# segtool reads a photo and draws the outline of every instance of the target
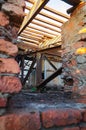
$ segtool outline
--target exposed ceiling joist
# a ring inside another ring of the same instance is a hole
[[[21,36],[25,38],[29,38],[35,40],[39,40],[40,42],[41,38],[40,37],[34,36],[30,34],[27,35],[26,33],[21,33],[20,37]]]
[[[33,24],[44,27],[46,30],[46,28],[52,31],[54,31],[60,33],[62,32],[56,28],[50,27],[47,25],[43,23],[39,23],[38,21],[32,21]]]
[[[30,27],[29,27],[25,29],[26,31],[35,32],[36,34],[43,35],[43,37],[52,38],[56,36],[40,31],[35,29],[34,29]]]
[[[34,4],[29,14],[25,17],[20,29],[18,33],[19,35],[26,27],[34,18],[46,4],[49,0],[37,0]]]
[[[69,19],[69,16],[58,11],[47,6],[45,6],[44,9],[55,14],[65,18],[68,19]],[[33,0],[28,0],[28,2],[32,3],[33,5],[35,1]]]
[[[56,16],[50,15],[42,11],[38,13],[40,14],[38,15],[41,15],[48,18],[59,22],[63,24],[64,22],[65,21],[58,18],[54,17]],[[26,7],[26,9],[31,10],[31,7]]]
[[[56,34],[52,32],[52,33],[48,31],[44,30],[40,28],[38,28],[32,25],[31,25],[27,27],[28,31],[30,27],[31,28],[35,30],[40,31],[40,33],[43,32],[41,33],[46,33],[48,36],[48,34],[52,36],[53,37],[57,36],[58,34],[59,33]]]
[[[33,40],[29,38],[28,39],[21,36],[20,35],[20,39],[24,41],[33,43],[34,44],[39,45],[38,41]]]

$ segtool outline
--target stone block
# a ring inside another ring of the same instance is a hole
[[[3,93],[15,93],[19,92],[22,88],[22,86],[19,78],[15,77],[7,76],[1,76],[0,79],[0,92]]]
[[[81,113],[79,110],[71,109],[60,109],[56,110],[49,110],[42,112],[42,119],[43,125],[46,129],[47,128],[55,126],[65,126],[79,123],[82,118]]]
[[[5,39],[0,39],[0,53],[4,53],[11,56],[16,56],[18,52],[18,49],[16,45],[14,45],[10,42],[3,40]]]
[[[8,59],[4,58],[0,58],[0,73],[14,73],[15,74],[20,73],[20,69],[18,63],[12,58],[6,58]]]
[[[1,98],[0,96],[0,107],[6,107],[7,105],[7,98]]]
[[[38,112],[30,113],[26,113],[22,112],[22,113],[15,114],[11,114],[5,115],[0,117],[0,130],[39,130],[40,128],[40,117]]]
[[[0,26],[5,26],[9,25],[9,18],[5,13],[1,12],[0,13]]]

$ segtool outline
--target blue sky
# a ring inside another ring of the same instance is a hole
[[[71,7],[71,6],[64,2],[60,0],[49,0],[48,4],[47,5],[57,10],[66,14],[66,10]]]

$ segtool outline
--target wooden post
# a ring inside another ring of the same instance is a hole
[[[36,68],[36,86],[42,82],[42,57],[41,53],[37,53],[36,58],[37,65]]]

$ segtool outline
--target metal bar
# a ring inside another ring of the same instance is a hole
[[[24,56],[22,56],[21,61],[21,82],[23,82],[24,78]]]
[[[56,77],[62,73],[62,68],[61,66],[58,70],[51,75],[40,84],[37,86],[38,91],[39,90],[43,90],[45,87],[45,85]]]
[[[40,11],[47,3],[49,0],[37,0],[34,4],[29,14],[25,17],[20,29],[18,33],[18,36],[26,27],[34,18]]]
[[[24,86],[30,74],[31,73],[36,61],[35,57],[31,65],[29,71],[28,69],[28,73],[27,73],[25,78],[24,79],[23,84]]]
[[[58,70],[57,69],[53,63],[45,56],[44,57],[52,67],[54,70]]]

